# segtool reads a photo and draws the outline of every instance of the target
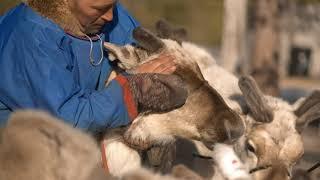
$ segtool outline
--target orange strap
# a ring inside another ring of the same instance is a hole
[[[107,161],[106,152],[106,145],[105,147],[103,140],[101,143],[101,154],[102,166],[106,173],[109,174],[109,170]]]
[[[123,95],[126,106],[127,107],[129,116],[132,122],[138,115],[138,113],[137,108],[135,104],[134,99],[131,93],[128,81],[123,75],[119,75],[114,79],[117,80],[120,85],[123,89]]]

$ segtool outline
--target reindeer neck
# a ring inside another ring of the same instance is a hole
[[[201,84],[197,84],[197,87],[195,83],[193,86],[193,90],[190,97],[193,98],[197,99],[197,101],[205,101],[211,106],[215,109],[218,110],[229,109],[226,103],[218,92],[213,88],[209,85],[207,81],[202,81],[202,83]]]
[[[228,107],[225,102],[219,94],[205,81],[204,81],[196,86],[195,87],[196,84],[193,84],[192,90],[189,94],[189,96],[186,103],[182,108],[181,110],[188,114],[193,114],[196,116],[189,116],[192,118],[188,121],[198,121],[198,119],[208,119],[208,120],[217,115],[216,112],[221,111],[225,111],[229,110]]]

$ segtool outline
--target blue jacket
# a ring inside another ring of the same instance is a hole
[[[115,127],[128,124],[130,119],[123,95],[123,90],[118,81],[113,80],[109,86],[105,87],[105,82],[111,72],[111,68],[105,51],[104,56],[104,61],[100,66],[94,67],[89,62],[90,41],[78,39],[67,34],[58,25],[34,12],[31,8],[22,3],[8,12],[2,17],[0,17],[0,72],[1,76],[0,85],[0,127],[5,125],[10,113],[18,109],[38,109],[46,111],[62,119],[76,127],[93,132],[100,132],[108,128]],[[106,25],[103,31],[102,36],[106,41],[121,45],[132,43],[132,30],[137,26],[137,22],[118,3],[114,11],[114,20]],[[94,41],[94,56],[96,60],[100,58],[100,41]]]

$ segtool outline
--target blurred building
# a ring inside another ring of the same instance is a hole
[[[282,14],[280,26],[280,52],[279,57],[280,65],[280,71],[283,76],[298,76],[307,77],[320,78],[320,10],[320,4],[305,5],[297,4],[291,4]]]

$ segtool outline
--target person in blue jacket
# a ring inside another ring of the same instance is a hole
[[[107,53],[103,49],[103,42],[105,41],[121,45],[133,43],[132,32],[138,25],[137,21],[115,0],[29,0],[12,9],[0,18],[0,70],[1,74],[0,87],[0,127],[5,125],[10,114],[19,109],[40,109],[51,113],[77,128],[94,133],[99,133],[107,129],[129,124],[141,111],[164,111],[176,108],[185,103],[187,92],[180,79],[172,74],[176,68],[171,55],[163,55],[149,63],[137,67],[136,71],[140,73],[135,75],[119,75],[105,87],[105,83],[112,69],[107,58]],[[164,102],[167,106],[163,107]]]

